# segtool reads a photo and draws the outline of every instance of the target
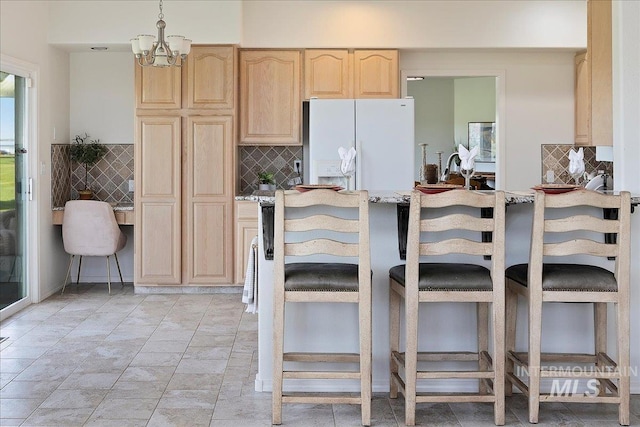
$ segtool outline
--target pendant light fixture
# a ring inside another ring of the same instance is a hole
[[[191,49],[191,40],[179,35],[171,35],[167,36],[167,42],[164,38],[164,33],[166,25],[163,12],[163,0],[159,0],[159,13],[156,25],[158,32],[157,40],[151,35],[141,34],[131,40],[132,51],[137,59],[139,65],[144,66],[166,67],[173,66],[181,67]]]

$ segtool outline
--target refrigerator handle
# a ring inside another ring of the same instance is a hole
[[[361,141],[357,140],[354,143],[354,147],[356,151],[356,156],[355,160],[356,164],[355,185],[355,190],[361,190],[362,170],[362,145]]]

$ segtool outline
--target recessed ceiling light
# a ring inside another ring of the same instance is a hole
[[[420,76],[408,76],[407,79],[407,81],[415,81],[424,80],[424,77]]]
[[[108,50],[108,47],[102,46],[94,46],[96,47],[91,47],[91,50],[98,51],[104,51]]]

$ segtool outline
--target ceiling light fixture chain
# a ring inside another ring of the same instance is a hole
[[[158,33],[157,40],[152,35],[144,34],[140,34],[135,38],[131,39],[132,50],[136,58],[139,65],[144,66],[167,67],[174,66],[181,67],[190,51],[192,41],[180,35],[171,35],[167,36],[168,44],[165,40],[164,33],[166,25],[163,12],[163,0],[159,0],[159,9],[158,20],[156,24]]]

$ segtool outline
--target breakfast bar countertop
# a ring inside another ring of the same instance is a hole
[[[400,203],[409,203],[411,191],[370,191],[368,200],[372,203],[389,203],[393,204]],[[534,199],[534,190],[526,190],[524,191],[505,191],[505,201],[507,205],[529,203],[533,203]],[[256,191],[249,195],[244,195],[236,196],[234,200],[241,201],[250,201],[264,203],[275,203],[274,191]],[[640,195],[632,195],[631,202],[633,206],[640,205]]]

